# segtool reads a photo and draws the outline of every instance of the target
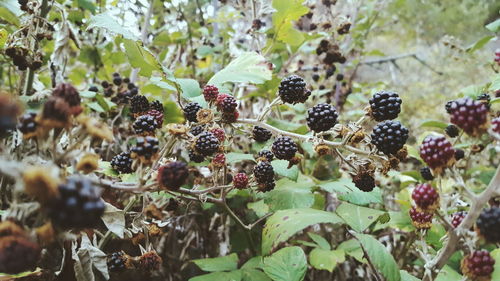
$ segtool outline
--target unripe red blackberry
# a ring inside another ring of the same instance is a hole
[[[160,186],[166,189],[175,191],[179,189],[186,181],[189,175],[188,167],[186,163],[178,161],[170,162],[165,165],[160,167],[158,171],[158,177],[157,179]]]
[[[389,121],[384,121],[376,125],[371,135],[371,143],[375,145],[377,149],[387,155],[394,154],[402,148],[406,142],[408,138],[409,132],[407,128],[402,125],[399,121],[395,121],[387,120]]]
[[[226,156],[222,153],[217,153],[212,160],[212,165],[219,168],[224,167],[226,163]]]
[[[163,118],[164,116],[162,112],[152,109],[150,109],[146,114],[154,117],[157,123],[157,128],[161,128],[163,124]]]
[[[376,185],[374,177],[369,173],[365,172],[360,172],[359,174],[355,175],[354,175],[352,180],[356,187],[362,191],[366,192],[370,192],[374,189]]]
[[[451,223],[454,228],[457,228],[461,223],[466,216],[467,214],[468,213],[464,211],[460,211],[455,213],[452,215]]]
[[[420,169],[420,174],[424,180],[431,181],[435,178],[434,177],[429,167],[424,167]]]
[[[38,127],[38,123],[36,119],[37,114],[33,112],[29,113],[27,113],[22,116],[19,121],[18,128],[23,134],[23,138],[28,138],[34,136],[36,133]]]
[[[141,95],[136,95],[131,98],[130,103],[130,112],[133,114],[140,115],[148,111],[150,107],[149,102],[145,96]]]
[[[306,84],[304,80],[300,77],[296,75],[290,75],[282,80],[279,86],[279,95],[282,101],[286,103],[296,104],[297,103],[303,103],[307,100],[311,93],[310,91],[306,89]]]
[[[40,247],[23,236],[16,236],[12,235],[10,236],[2,237],[0,240],[0,272],[10,274],[16,274],[34,269],[40,257],[41,251]]]
[[[261,161],[255,166],[253,171],[255,179],[259,184],[263,184],[271,182],[274,182],[274,174],[275,176],[274,170],[270,162],[265,161]]]
[[[237,173],[233,178],[233,186],[238,189],[243,189],[247,187],[248,185],[248,180],[249,182],[248,176],[244,173]]]
[[[68,178],[66,183],[59,185],[59,197],[52,202],[48,207],[50,216],[53,223],[65,228],[92,228],[97,226],[101,221],[101,216],[104,212],[105,206],[103,200],[101,199],[99,190],[93,185],[91,181],[85,178],[78,177]]]
[[[204,161],[205,159],[206,158],[202,155],[201,155],[190,149],[189,151],[188,149],[188,154],[190,161],[192,161],[196,163],[200,163]]]
[[[491,127],[493,132],[499,134],[500,134],[500,117],[496,117],[498,118],[494,118],[491,123]]]
[[[439,172],[443,169],[450,166],[454,160],[454,150],[451,143],[443,136],[439,136],[429,135],[423,141],[420,147],[420,156],[424,161],[430,168]]]
[[[475,251],[462,259],[461,264],[461,268],[462,274],[473,280],[490,280],[494,267],[495,261],[487,250],[479,250]]]
[[[334,127],[337,122],[338,114],[334,106],[324,103],[316,105],[308,110],[308,115],[306,119],[308,127],[315,132],[319,132],[326,131]]]
[[[492,243],[496,243],[500,242],[500,207],[490,207],[492,208],[483,209],[476,222],[477,229],[479,230],[480,235],[484,237],[487,241]]]
[[[286,136],[282,136],[277,139],[273,142],[272,149],[273,154],[275,155],[277,159],[290,160],[294,157],[298,149],[297,145],[290,137]]]
[[[154,101],[150,103],[150,109],[153,110],[157,110],[159,112],[163,114],[164,112],[164,108],[162,103],[158,100],[154,100]]]
[[[457,160],[457,161],[464,158],[465,157],[465,153],[464,150],[460,149],[455,149],[454,156],[455,160]]]
[[[214,128],[209,131],[216,136],[222,144],[225,140],[225,131],[223,129],[219,128]]]
[[[412,224],[418,229],[427,229],[431,228],[432,224],[433,213],[422,212],[417,210],[415,207],[412,207],[409,212],[410,217],[412,221]]]
[[[197,114],[200,109],[202,109],[202,108],[199,104],[195,102],[191,102],[184,107],[183,112],[184,110],[184,115],[187,120],[191,122],[198,122],[197,118]]]
[[[147,137],[138,137],[136,141],[136,145],[131,148],[131,154],[132,158],[138,158],[143,162],[148,162],[154,158],[158,152],[159,148],[159,142],[157,138],[149,136],[145,136]]]
[[[113,272],[117,272],[125,270],[128,258],[129,258],[124,252],[120,251],[121,252],[115,252],[110,255],[107,260],[107,264],[109,271]]]
[[[401,110],[401,105],[402,101],[397,93],[393,92],[382,91],[374,94],[370,101],[369,100],[370,106],[370,114],[374,120],[379,121],[391,120],[397,118]]]
[[[439,206],[439,194],[430,184],[424,183],[425,184],[420,184],[415,187],[412,193],[412,198],[420,211],[431,212],[435,211]]]
[[[131,173],[133,172],[132,167],[132,163],[133,161],[131,157],[129,152],[122,152],[119,154],[114,156],[111,161],[110,164],[112,168],[120,173]]]
[[[445,129],[446,134],[450,137],[453,138],[458,136],[459,134],[459,130],[457,126],[450,124]]]
[[[226,94],[222,94],[217,97],[217,107],[221,112],[226,113],[233,113],[236,109],[238,105],[236,99],[232,96]]]
[[[155,117],[150,115],[142,115],[137,118],[133,124],[133,127],[136,134],[144,136],[151,135],[149,136],[154,135],[156,127],[157,128],[158,128],[158,124]]]
[[[217,87],[213,85],[207,85],[203,88],[203,92],[204,98],[207,102],[211,102],[216,101],[218,94],[219,96],[219,91]]]
[[[194,144],[194,148],[197,153],[202,155],[205,156],[209,156],[213,154],[219,150],[220,144],[219,140],[217,138],[214,134],[205,131],[198,135],[196,139]]]
[[[257,157],[257,161],[269,161],[269,162],[273,160],[274,156],[274,155],[271,151],[267,150],[263,150],[259,152]]]
[[[258,142],[265,142],[271,138],[272,136],[272,135],[271,131],[259,126],[254,126],[252,133],[254,140]]]
[[[476,136],[484,130],[488,120],[488,110],[487,106],[483,103],[469,98],[464,98],[453,101],[450,108],[451,122],[461,128],[465,132],[469,135]]]

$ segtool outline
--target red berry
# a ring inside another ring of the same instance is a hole
[[[206,101],[209,102],[217,100],[218,94],[219,96],[219,91],[217,87],[213,85],[206,85],[203,89],[203,94]]]
[[[479,101],[474,100],[470,98],[462,98],[452,102],[450,108],[451,122],[461,128],[469,135],[476,136],[484,130],[484,126],[487,122],[488,118],[488,110],[487,106],[483,103]]]
[[[209,131],[217,138],[218,138],[221,143],[225,141],[225,131],[223,129],[219,128],[214,128]]]
[[[239,173],[235,175],[233,179],[233,184],[235,188],[239,189],[243,189],[247,187],[248,183],[248,176],[244,173]]]
[[[439,205],[439,195],[437,191],[428,183],[424,183],[416,186],[412,193],[412,199],[416,202],[417,208],[423,211],[427,211],[431,212],[435,210]]]
[[[418,208],[412,207],[409,212],[410,217],[412,221],[412,224],[418,229],[429,229],[432,225],[432,223],[433,213],[421,212],[416,209]]]
[[[457,228],[461,223],[467,214],[467,212],[461,211],[453,214],[452,217],[451,223],[454,228]]]
[[[495,133],[500,134],[500,117],[496,117],[498,118],[494,118],[491,123],[492,123],[492,131]]]
[[[495,263],[495,261],[487,250],[479,250],[475,251],[462,259],[461,264],[461,269],[463,274],[471,279],[476,280],[479,278],[484,277],[488,278],[493,271],[493,267]]]
[[[420,155],[424,161],[431,169],[435,170],[440,171],[444,168],[448,167],[454,159],[454,150],[451,143],[443,136],[436,136],[430,135],[425,138],[420,147]]]
[[[212,160],[212,165],[216,167],[223,167],[225,165],[226,161],[226,156],[222,153],[220,153],[216,155],[215,156]]]

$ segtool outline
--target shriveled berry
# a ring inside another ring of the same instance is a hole
[[[308,127],[315,132],[319,132],[326,131],[334,127],[337,122],[338,114],[334,106],[324,103],[316,105],[308,110],[308,115],[306,119]]]
[[[200,109],[202,109],[202,108],[199,104],[195,102],[191,102],[184,107],[184,115],[187,120],[191,122],[197,122],[197,114]]]
[[[298,149],[297,145],[290,137],[286,136],[282,136],[275,140],[272,146],[272,151],[274,155],[275,155],[277,159],[290,160],[294,157]]]
[[[279,86],[279,95],[282,101],[286,103],[296,104],[297,103],[303,103],[307,100],[311,93],[310,91],[306,89],[306,84],[304,80],[300,76],[292,75],[287,77],[282,80]]]
[[[442,135],[434,136],[436,135],[428,135],[423,141],[420,147],[420,156],[429,167],[434,170],[440,170],[449,166],[454,158],[454,150],[451,143]]]
[[[430,184],[424,183],[425,184],[420,184],[415,187],[412,193],[412,198],[417,206],[418,210],[424,211],[431,212],[435,210],[439,207],[439,194]]]
[[[271,131],[259,126],[254,126],[252,133],[253,135],[254,140],[258,142],[265,142],[271,138],[272,136],[272,135]]]
[[[139,268],[146,271],[151,271],[158,270],[162,264],[162,259],[156,252],[156,251],[145,252],[142,256],[139,257]]]
[[[233,186],[238,189],[243,189],[247,187],[248,185],[248,180],[249,182],[248,176],[244,173],[238,173],[234,176],[233,181]]]
[[[402,101],[397,93],[393,92],[382,91],[374,94],[370,101],[369,100],[371,111],[371,115],[375,121],[380,121],[391,120],[397,118],[401,110],[401,105]]]
[[[179,161],[171,162],[165,165],[160,167],[158,171],[158,182],[160,186],[169,190],[173,190],[175,191],[179,189],[186,181],[189,175],[189,171],[186,163]]]
[[[368,192],[372,191],[375,187],[376,186],[374,177],[369,173],[365,172],[360,172],[360,173],[354,176],[353,177],[353,182],[357,188],[361,190],[361,191]]]
[[[384,121],[376,125],[371,135],[371,143],[375,145],[377,149],[387,155],[394,154],[402,148],[406,142],[408,138],[409,132],[407,128],[402,125],[399,121],[389,121]]]

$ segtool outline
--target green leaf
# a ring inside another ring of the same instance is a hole
[[[440,121],[434,120],[424,120],[420,125],[420,127],[431,127],[435,128],[444,129],[448,126],[448,124]]]
[[[495,91],[500,90],[500,75],[496,75],[492,80],[492,81],[489,87],[488,86],[488,90],[493,91]],[[489,102],[491,103],[495,103],[499,101],[494,101],[500,99],[498,98],[494,98],[496,99],[491,99],[493,100]]]
[[[306,273],[307,265],[306,255],[300,247],[293,246],[295,247],[287,247],[280,250],[276,252],[272,255],[268,257],[264,258],[264,271],[272,280],[277,281],[302,281]]]
[[[163,72],[163,68],[159,62],[151,52],[142,45],[142,43],[129,39],[124,39],[123,42],[126,52],[126,54],[132,67],[136,68],[140,68],[139,74],[146,77],[150,77],[154,71]]]
[[[362,232],[378,219],[379,215],[380,216],[386,213],[379,210],[359,206],[345,202],[343,202],[335,211],[351,228],[358,232]]]
[[[272,17],[275,34],[276,38],[281,41],[289,44],[293,46],[297,46],[301,44],[304,40],[304,35],[299,31],[293,28],[292,21],[297,20],[303,15],[307,13],[309,9],[301,4],[305,1],[303,0],[273,0],[272,5],[276,11]]]
[[[358,239],[373,265],[377,268],[388,281],[397,281],[401,280],[400,272],[398,267],[392,255],[388,251],[382,243],[377,240],[372,236],[367,234],[355,234],[355,237]]]
[[[245,52],[231,62],[223,69],[215,74],[207,83],[209,85],[214,85],[219,87],[226,82],[243,83],[248,83],[261,84],[272,78],[272,73],[269,69],[265,58],[261,55],[254,52]]]
[[[113,34],[120,35],[127,39],[132,41],[136,41],[140,39],[131,32],[131,31],[119,24],[117,20],[109,13],[105,12],[105,13],[98,14],[91,17],[89,21],[89,24],[86,30],[94,28],[98,28],[103,29]]]
[[[191,98],[199,96],[202,94],[202,91],[199,84],[197,80],[191,79],[187,79],[179,78],[181,79],[177,79],[177,83],[180,85],[182,92],[182,96],[187,98]]]
[[[496,32],[500,31],[500,19],[499,19],[495,20],[496,21],[490,23],[485,26],[486,28],[487,29],[491,31],[496,33]]]
[[[2,7],[6,9],[16,16],[20,16],[23,13],[17,0],[3,0],[1,1],[0,2],[0,7]]]
[[[78,6],[81,8],[91,11],[93,14],[96,10],[96,8],[95,6],[91,1],[87,0],[78,0]]]
[[[494,36],[485,36],[477,41],[472,45],[466,49],[467,52],[472,53],[477,50],[481,49],[483,47],[493,39],[496,37]]]
[[[7,39],[9,34],[8,31],[2,28],[0,28],[0,49],[3,48]]]
[[[242,269],[243,276],[242,277],[242,281],[271,281],[271,279],[263,272],[257,269]]]
[[[162,80],[162,77],[151,77],[150,80],[152,84],[163,89],[171,91],[176,91],[176,88],[168,83]]]
[[[242,273],[239,269],[234,271],[228,272],[215,272],[191,278],[187,281],[241,281],[242,279]]]
[[[239,153],[235,152],[231,152],[226,154],[226,162],[229,163],[233,163],[243,161],[250,161],[255,162],[254,158],[252,154]]]
[[[309,237],[321,248],[325,250],[330,250],[331,248],[329,243],[326,239],[321,236],[314,233],[308,232]]]
[[[419,281],[421,280],[417,278],[412,275],[410,275],[407,271],[403,270],[400,270],[401,280],[402,281]]]
[[[343,178],[338,180],[331,182],[324,183],[319,185],[321,189],[331,193],[335,193],[339,194],[339,199],[358,205],[367,205],[373,203],[382,204],[383,202],[380,188],[376,187],[370,192],[364,192],[358,189],[350,179]]]
[[[353,257],[357,260],[362,263],[366,263],[366,261],[364,258],[364,254],[360,244],[358,240],[354,239],[350,239],[341,243],[337,248],[337,250],[344,250],[345,253]]]
[[[490,280],[500,280],[500,249],[498,248],[489,253],[493,258],[495,260],[494,269],[492,273],[492,279]]]
[[[264,227],[262,234],[262,250],[263,254],[267,254],[280,243],[285,241],[297,232],[311,225],[319,223],[334,223],[332,224],[342,223],[342,219],[333,213],[314,209],[290,209],[288,210],[281,210],[269,217]]]
[[[435,280],[436,281],[451,281],[462,280],[462,276],[448,265],[445,265],[439,273]],[[494,280],[496,279],[491,279]]]
[[[269,207],[268,205],[264,203],[264,200],[260,200],[256,202],[249,202],[247,205],[247,207],[255,212],[255,213],[259,218],[269,213]]]
[[[238,265],[238,258],[237,254],[233,253],[227,256],[214,258],[200,259],[193,260],[192,262],[196,264],[201,270],[210,272],[221,271],[225,271],[236,270]]]
[[[285,160],[275,160],[271,162],[271,163],[276,174],[286,177],[294,181],[296,181],[298,177],[299,171],[297,165],[293,165],[292,167],[288,168],[289,162]]]
[[[262,268],[263,268],[263,257],[261,256],[255,256],[257,257],[253,257],[246,262],[241,268],[242,269]]]
[[[164,117],[164,123],[168,124],[169,123],[179,123],[183,122],[184,118],[183,112],[182,111],[177,104],[173,101],[164,101],[163,103],[165,112]]]
[[[86,103],[87,107],[88,107],[92,109],[97,112],[105,112],[105,111],[102,107],[98,102],[97,102]]]
[[[8,9],[0,6],[0,19],[9,23],[10,24],[17,26],[19,26],[19,18]],[[2,4],[0,1],[0,5]]]
[[[345,261],[345,254],[343,250],[335,250],[331,251],[318,248],[315,248],[310,252],[309,257],[309,263],[315,268],[321,270],[326,270],[332,273],[337,264]]]
[[[271,211],[275,211],[279,210],[299,208],[308,208],[312,206],[314,202],[314,196],[311,191],[306,189],[293,187],[284,187],[282,188],[276,188],[271,191],[266,193],[264,201],[269,207]]]

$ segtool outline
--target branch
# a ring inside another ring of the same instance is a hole
[[[420,58],[418,56],[416,53],[406,53],[408,54],[404,54],[392,56],[388,56],[380,59],[370,60],[360,62],[360,64],[364,64],[369,65],[385,63],[391,63],[396,64],[396,61],[400,59],[408,58],[412,58],[416,60],[420,63],[439,75],[443,75],[443,73],[434,69],[434,68],[430,66],[427,62]]]

